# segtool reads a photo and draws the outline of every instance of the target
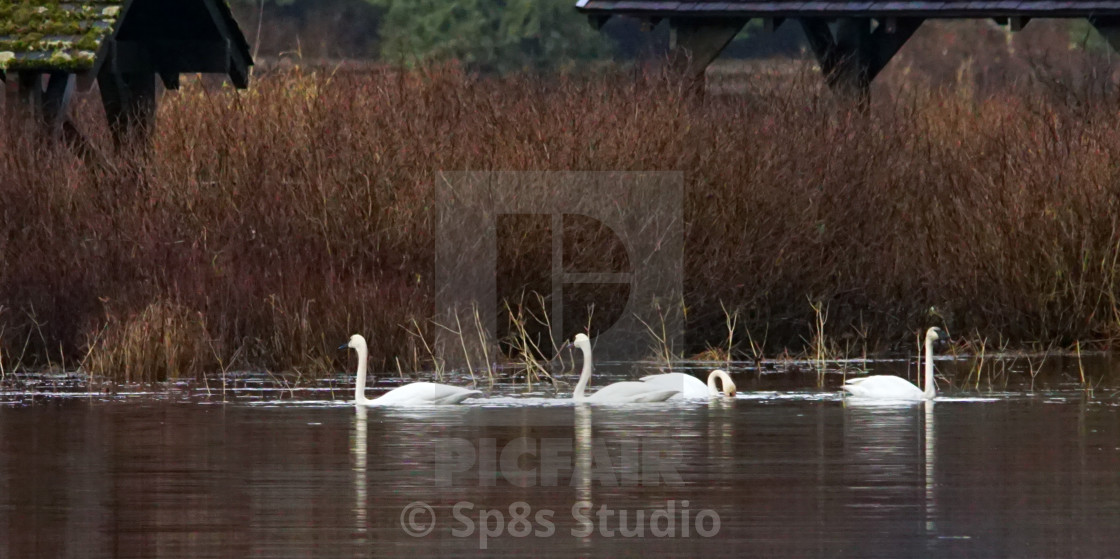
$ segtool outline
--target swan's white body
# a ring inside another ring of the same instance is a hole
[[[707,399],[721,396],[721,390],[715,385],[718,378],[722,383],[722,395],[734,397],[736,390],[736,386],[726,371],[718,369],[710,372],[706,384],[692,375],[677,372],[652,375],[641,378],[641,381],[665,388],[681,390],[679,394],[670,399]]]
[[[843,390],[856,397],[883,399],[921,400],[930,399],[933,395],[927,396],[924,390],[919,388],[909,381],[893,375],[878,375],[869,377],[850,379],[843,385]]]
[[[854,397],[886,400],[930,400],[935,397],[936,391],[934,379],[933,352],[933,343],[938,339],[949,339],[940,328],[935,327],[928,330],[925,339],[925,365],[924,390],[902,378],[891,375],[878,375],[860,378],[849,379],[843,386],[843,390]]]
[[[365,338],[355,333],[343,348],[352,348],[356,350],[359,359],[355,389],[355,404],[363,406],[398,406],[443,405],[457,404],[470,397],[483,395],[480,391],[442,384],[423,382],[411,383],[394,389],[375,399],[370,399],[365,396],[365,386],[367,373],[368,349]]]
[[[576,335],[572,344],[583,352],[584,361],[580,378],[573,392],[573,399],[578,402],[599,403],[636,403],[659,402],[664,401],[680,393],[680,389],[666,388],[651,383],[630,381],[619,382],[608,385],[589,396],[585,394],[585,390],[590,380],[592,369],[592,356],[589,338],[582,333]]]

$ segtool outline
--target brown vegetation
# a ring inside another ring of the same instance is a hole
[[[288,72],[259,79],[249,93],[191,85],[163,97],[156,136],[149,153],[118,156],[110,167],[85,164],[66,149],[46,148],[21,133],[0,137],[0,357],[6,366],[78,362],[120,380],[152,380],[219,370],[229,366],[322,373],[343,369],[336,346],[356,331],[370,338],[375,371],[431,366],[414,329],[431,333],[433,258],[433,179],[438,170],[680,170],[685,174],[685,295],[691,351],[744,339],[739,354],[803,349],[819,336],[814,306],[827,309],[826,334],[854,352],[909,345],[912,332],[937,322],[953,333],[1059,343],[1120,337],[1120,101],[1103,97],[1072,104],[1036,88],[1011,89],[981,98],[932,91],[877,101],[868,114],[820,90],[813,76],[795,76],[784,85],[702,100],[684,98],[672,83],[642,75],[476,78],[445,67],[410,73],[343,74]],[[548,238],[536,232],[508,251],[531,259]],[[82,125],[106,145],[91,105]],[[729,333],[724,309],[738,312],[737,333]],[[591,259],[607,251],[593,243],[581,257]]]

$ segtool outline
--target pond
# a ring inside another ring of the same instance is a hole
[[[575,405],[546,390],[525,394],[521,386],[498,385],[488,397],[449,407],[355,409],[345,377],[298,389],[240,380],[224,396],[196,385],[171,385],[156,393],[87,394],[71,390],[48,391],[42,378],[0,395],[0,557],[367,557],[371,556],[698,557],[782,556],[909,557],[1093,557],[1114,555],[1120,544],[1120,407],[1107,358],[1081,363],[1066,359],[1033,379],[1010,360],[1005,361],[1006,382],[963,383],[968,362],[948,360],[937,365],[949,382],[934,402],[905,405],[862,405],[838,396],[836,368],[817,389],[815,373],[733,368],[741,391],[736,399],[618,406]],[[908,360],[873,362],[873,368],[905,372]],[[1093,390],[1080,388],[1084,366]]]

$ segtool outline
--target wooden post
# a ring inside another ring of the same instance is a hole
[[[670,19],[671,41],[670,62],[675,72],[685,80],[688,87],[697,92],[703,92],[705,70],[750,19],[744,18],[729,18],[712,20]]]
[[[835,69],[836,79],[834,87],[847,94],[859,96],[863,101],[869,95],[871,56],[873,49],[871,37],[871,20],[867,18],[840,18],[836,24],[835,39],[836,47],[840,55]]]
[[[156,105],[156,91],[155,72],[138,72],[118,73],[104,67],[98,76],[98,83],[104,108],[115,143],[118,148],[128,145],[145,142],[154,128]]]
[[[59,116],[65,114],[69,98],[66,94],[65,84],[70,74],[63,72],[49,74],[51,85],[45,90],[43,86],[43,72],[32,70],[22,70],[15,73],[15,83],[8,85],[6,100],[9,119],[18,126],[38,127],[45,130],[47,136],[53,139],[58,137],[57,133],[60,128],[56,125],[60,124]]]
[[[826,20],[817,18],[802,18],[800,22],[811,49],[818,61],[827,85],[831,88],[836,88],[836,70],[841,54],[838,49],[831,30]]]
[[[841,18],[835,23],[835,33],[824,19],[806,18],[801,20],[802,27],[830,88],[841,93],[857,96],[864,103],[868,102],[870,84],[924,21],[919,18],[899,18],[883,22],[872,31],[870,18]]]
[[[46,71],[47,82],[45,88],[43,84],[44,71],[22,71],[7,74],[5,102],[7,115],[12,126],[26,127],[26,132],[30,134],[38,133],[41,138],[49,142],[64,142],[86,161],[101,165],[108,165],[108,160],[78,129],[69,116],[69,108],[76,85],[76,76],[67,71]]]
[[[76,81],[74,75],[67,72],[56,71],[50,73],[46,88],[42,93],[41,118],[49,133],[52,138],[58,138],[61,134],[63,123],[68,117],[67,112],[73,93]]]
[[[17,100],[25,114],[33,119],[38,118],[40,113],[42,96],[41,73],[34,71],[28,71],[24,70],[17,73]]]
[[[871,36],[873,48],[869,72],[869,80],[873,80],[883,70],[893,57],[915,33],[924,21],[920,18],[895,18],[888,23],[883,22],[875,29]]]

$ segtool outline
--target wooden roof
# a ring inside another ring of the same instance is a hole
[[[892,1],[847,1],[835,2],[792,0],[727,0],[717,1],[695,0],[578,0],[576,8],[586,13],[609,13],[643,15],[674,15],[700,17],[734,16],[753,17],[838,17],[842,16],[959,18],[1016,16],[1027,17],[1091,17],[1120,15],[1120,0],[1051,1],[1047,0],[1021,1],[1004,0]]]
[[[0,69],[16,70],[29,68],[82,69],[92,67],[103,38],[110,34],[120,15],[122,0],[87,0],[75,2],[3,0],[0,4]]]
[[[94,70],[100,65],[108,52],[108,40],[116,38],[148,39],[152,42],[171,40],[186,41],[222,37],[230,44],[231,56],[251,65],[250,49],[225,0],[0,0],[0,70],[23,70],[83,72]]]

